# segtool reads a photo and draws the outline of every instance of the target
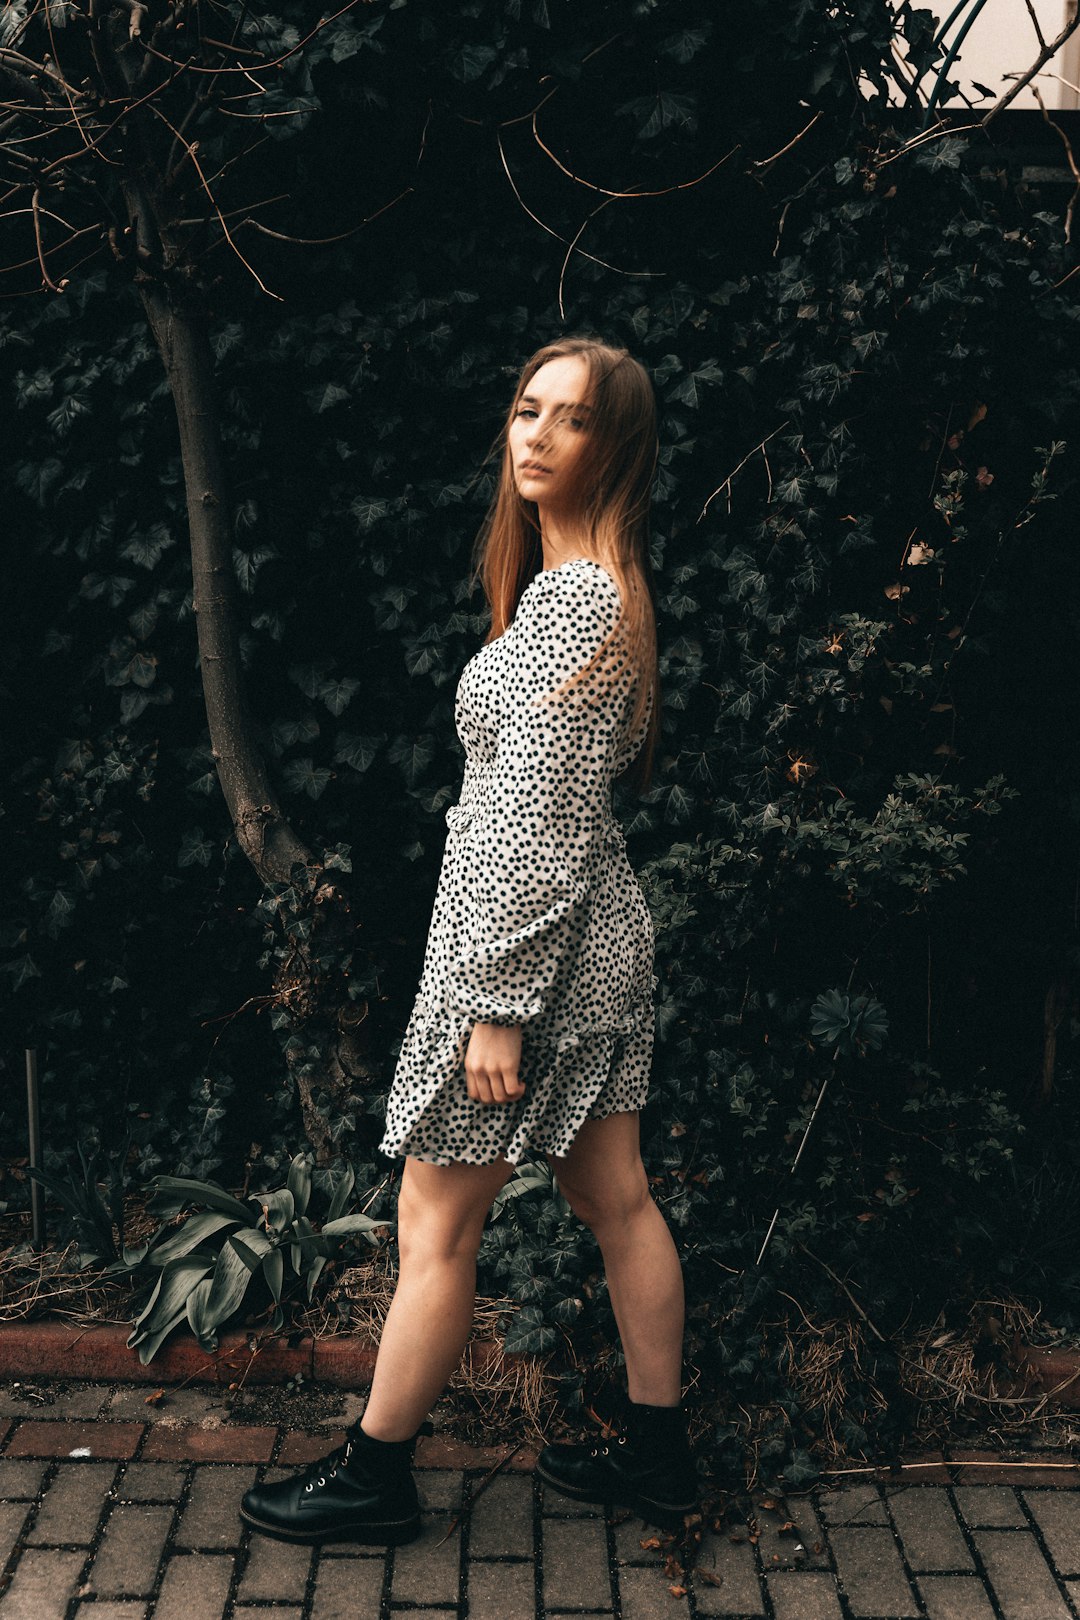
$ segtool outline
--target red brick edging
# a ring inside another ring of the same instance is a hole
[[[217,1352],[204,1352],[193,1337],[186,1334],[163,1346],[145,1367],[126,1342],[130,1329],[126,1324],[77,1325],[54,1319],[0,1322],[0,1380],[48,1378],[168,1385],[187,1383],[199,1385],[278,1384],[298,1376],[332,1387],[355,1390],[369,1385],[377,1348],[368,1341],[351,1334],[317,1339],[307,1334],[294,1343],[270,1338],[253,1346],[247,1335],[236,1331],[223,1334]],[[1020,1345],[1017,1359],[1025,1378],[1003,1394],[1042,1394],[1065,1410],[1080,1410],[1080,1348],[1051,1349]],[[479,1369],[504,1353],[495,1341],[478,1340],[467,1346],[466,1362]],[[511,1363],[521,1358],[511,1352],[504,1358]]]
[[[78,1325],[52,1319],[0,1323],[0,1379],[56,1378],[167,1385],[181,1382],[227,1386],[234,1383],[283,1383],[298,1376],[337,1388],[358,1389],[369,1385],[377,1348],[365,1339],[350,1335],[322,1338],[305,1335],[293,1344],[284,1339],[267,1339],[252,1349],[248,1336],[239,1332],[224,1333],[217,1352],[203,1351],[194,1338],[186,1334],[161,1347],[150,1363],[144,1366],[126,1342],[131,1329],[125,1324]],[[473,1341],[466,1352],[473,1366],[481,1367],[500,1355],[500,1347],[492,1341]]]

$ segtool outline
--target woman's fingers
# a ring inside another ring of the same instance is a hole
[[[467,1080],[467,1093],[470,1098],[486,1105],[497,1105],[516,1100],[524,1094],[525,1086],[518,1076],[466,1070]]]

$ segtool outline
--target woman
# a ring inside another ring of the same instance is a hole
[[[388,1101],[382,1151],[406,1157],[398,1205],[399,1274],[365,1411],[339,1450],[290,1479],[253,1488],[243,1497],[242,1518],[261,1532],[294,1541],[352,1540],[396,1544],[418,1535],[421,1515],[410,1463],[417,1435],[462,1356],[473,1317],[477,1250],[491,1203],[525,1151],[543,1151],[572,1210],[597,1236],[627,1367],[628,1401],[617,1442],[545,1447],[536,1468],[546,1485],[584,1501],[619,1501],[658,1523],[676,1525],[697,1503],[696,1475],[680,1406],[684,1293],[676,1246],[650,1193],[639,1150],[638,1111],[646,1099],[653,1034],[653,929],[611,808],[611,783],[635,761],[634,783],[646,780],[657,730],[657,675],[647,511],[657,450],[655,402],[647,372],[625,352],[589,338],[571,338],[538,350],[523,369],[503,434],[501,482],[480,536],[479,569],[492,610],[492,632],[460,676],[455,717],[467,758],[459,803],[447,812],[449,832],[420,983]]]

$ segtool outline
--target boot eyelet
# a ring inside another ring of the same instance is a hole
[[[313,1484],[310,1483],[305,1486],[305,1493],[311,1493],[313,1489]]]
[[[621,1435],[618,1437],[617,1444],[620,1446],[625,1446],[627,1443],[627,1438],[625,1435]]]

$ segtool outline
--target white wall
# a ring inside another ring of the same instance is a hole
[[[1005,75],[1025,72],[1039,56],[1040,47],[1025,0],[987,0],[966,37],[948,78],[958,82],[977,110],[988,110],[993,101],[973,88],[976,80],[993,90],[995,100],[1013,81]],[[1061,78],[1080,86],[1080,28],[1034,78],[1047,108],[1080,108],[1080,93],[1060,82]],[[1050,44],[1075,12],[1076,0],[1030,0],[1045,40]],[[954,7],[944,0],[921,0],[942,23]],[[1037,108],[1038,104],[1029,85],[1009,105],[1015,108]],[[953,43],[971,10],[971,0],[950,28],[945,44]],[[941,63],[922,79],[920,90],[928,97]],[[955,97],[948,105],[951,110],[962,111],[964,103]]]

